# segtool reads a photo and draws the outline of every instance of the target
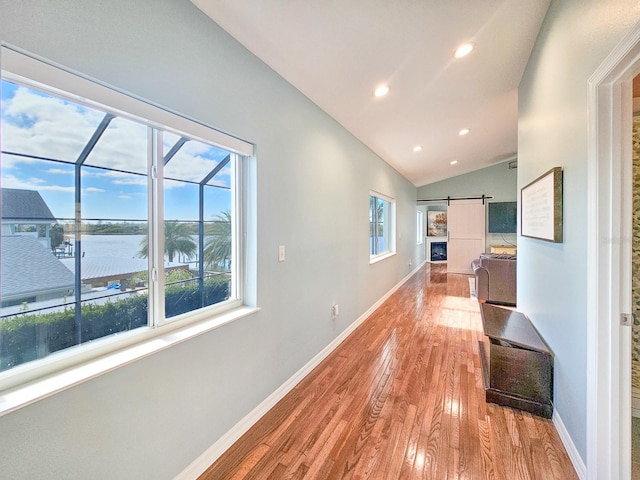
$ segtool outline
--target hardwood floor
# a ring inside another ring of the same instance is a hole
[[[205,479],[490,479],[573,479],[577,476],[552,423],[540,417],[485,402],[477,341],[483,340],[478,303],[469,297],[468,276],[446,275],[443,265],[426,265],[396,292],[326,359],[213,464],[200,478]]]

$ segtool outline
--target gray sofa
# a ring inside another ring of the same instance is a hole
[[[516,274],[517,260],[515,255],[503,254],[495,254],[483,253],[479,258],[472,261],[471,265],[475,276],[476,292],[478,301],[497,304],[515,306],[516,304]]]

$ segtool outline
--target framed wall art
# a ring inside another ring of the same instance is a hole
[[[447,211],[439,211],[429,210],[427,213],[427,236],[437,236],[439,237],[447,235]]]
[[[563,239],[563,172],[562,167],[555,167],[521,189],[521,235],[527,237],[558,243],[562,243]]]

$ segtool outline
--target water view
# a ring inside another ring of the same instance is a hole
[[[140,249],[141,243],[145,237],[144,235],[82,235],[81,251],[85,259],[95,256],[102,256],[128,258],[139,258],[138,253]]]
[[[15,238],[21,246],[27,245],[30,251],[25,253],[34,265],[40,265],[52,275],[43,276],[41,271],[32,271],[38,280],[22,279],[23,283],[56,281],[57,288],[47,297],[29,297],[29,292],[23,289],[23,300],[4,304],[0,310],[0,372],[25,362],[46,356],[53,352],[107,336],[149,325],[148,296],[148,260],[139,253],[146,242],[146,235],[88,235],[84,234],[78,255],[67,246],[63,256],[44,247],[36,235],[3,236],[4,248],[9,248]],[[188,235],[181,238],[183,250],[174,254],[171,263],[165,255],[164,317],[168,318],[227,300],[230,294],[230,277],[226,262],[208,262],[208,250],[204,250],[203,257],[207,263],[203,278],[198,273],[197,237]],[[80,257],[81,279],[80,302],[76,301],[76,259]],[[206,244],[211,247],[219,237],[208,236]],[[70,243],[75,249],[74,238],[65,238]]]
[[[83,234],[80,247],[82,290],[81,295],[83,302],[90,302],[94,304],[103,304],[116,295],[120,300],[143,291],[146,295],[146,284],[148,265],[148,260],[140,253],[146,239],[146,235],[132,234],[91,235]],[[64,310],[65,306],[73,302],[75,295],[73,291],[73,281],[69,281],[68,289],[53,298],[25,301],[12,305],[3,305],[0,311],[0,315],[5,318],[28,312],[51,312]],[[194,254],[176,253],[171,263],[165,255],[165,268],[169,281],[186,281],[190,279],[192,271],[198,268],[197,247]],[[73,275],[75,271],[75,241],[73,236],[64,236],[68,245],[63,244],[56,251],[57,260]],[[198,236],[190,236],[194,245],[198,244]]]
[[[84,234],[81,240],[81,255],[83,259],[99,257],[106,257],[128,259],[137,259],[144,258],[139,255],[145,235],[90,235]],[[173,262],[182,263],[196,262],[197,258],[197,254],[190,257],[183,255],[178,255]],[[198,241],[198,236],[190,236],[196,246]],[[73,238],[69,238],[74,249],[75,247]]]
[[[232,209],[239,156],[204,140],[201,129],[197,139],[184,132],[178,134],[152,121],[124,116],[105,105],[86,105],[59,96],[56,92],[2,79],[1,115],[2,155],[0,164],[1,202],[0,371],[60,350],[133,329],[161,324],[164,320],[227,300],[231,293]],[[164,282],[157,282],[158,295],[149,296],[150,261],[164,255]],[[154,176],[153,187],[163,194],[163,206],[151,203],[149,172],[154,158],[163,159],[162,175]],[[164,252],[158,250],[158,242],[146,242],[146,222],[164,222]],[[76,215],[81,215],[83,236],[79,245],[75,245]],[[204,245],[199,244],[197,234],[203,227],[206,234]],[[151,136],[159,140],[149,148]]]

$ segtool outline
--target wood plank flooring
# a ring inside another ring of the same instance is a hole
[[[468,276],[446,274],[444,265],[426,265],[396,292],[312,372],[214,463],[200,478],[204,480],[234,479],[483,479],[510,480],[527,479],[562,480],[578,478],[554,427],[549,420],[485,402],[477,341],[483,340],[478,303],[469,297]]]

